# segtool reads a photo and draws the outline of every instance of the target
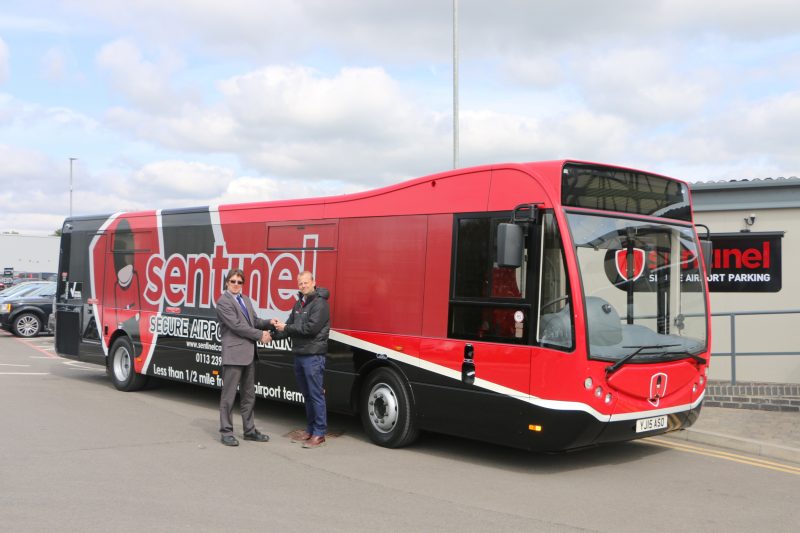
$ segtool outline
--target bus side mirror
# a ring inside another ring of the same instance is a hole
[[[706,236],[698,239],[706,270],[705,275],[711,274],[713,261],[713,243],[710,237],[710,229],[705,224],[695,224],[695,227],[700,227],[706,229]]]
[[[713,242],[710,240],[700,239],[700,246],[706,270],[706,275],[710,274],[712,270],[713,258]]]
[[[511,223],[499,223],[497,229],[497,253],[496,262],[499,267],[506,267],[517,268],[521,266],[523,261],[524,241],[523,229],[519,225]]]

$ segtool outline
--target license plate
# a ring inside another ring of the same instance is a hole
[[[636,420],[636,433],[663,429],[667,428],[667,415],[662,416]]]

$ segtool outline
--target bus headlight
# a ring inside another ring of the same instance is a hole
[[[592,388],[593,382],[591,377],[587,377],[584,382],[584,386],[586,390],[590,390]]]
[[[607,393],[604,400],[606,404],[610,404],[612,399],[612,397],[611,393]]]
[[[595,390],[595,395],[598,399],[599,398],[602,396],[602,389],[599,385]]]

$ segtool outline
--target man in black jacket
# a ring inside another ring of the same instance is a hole
[[[304,396],[307,419],[307,429],[293,440],[303,442],[303,448],[317,448],[324,445],[327,426],[327,418],[323,382],[330,326],[330,314],[328,301],[329,291],[323,288],[317,288],[313,275],[305,270],[298,275],[299,298],[285,323],[275,319],[271,321],[277,332],[272,337],[277,340],[288,337],[292,338],[292,351],[294,355],[294,366],[298,387]]]

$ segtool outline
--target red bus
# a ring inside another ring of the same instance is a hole
[[[325,381],[329,410],[360,415],[365,431],[375,443],[394,448],[411,443],[422,429],[534,450],[559,451],[650,436],[690,426],[697,419],[704,395],[710,344],[707,289],[700,243],[693,224],[688,185],[678,180],[627,168],[564,160],[458,169],[367,192],[325,198],[137,212],[67,219],[63,225],[56,310],[56,346],[59,356],[104,364],[115,387],[126,392],[141,388],[150,378],[164,378],[220,388],[220,342],[214,307],[228,269],[243,268],[246,290],[262,318],[286,318],[297,296],[296,275],[305,269],[314,273],[319,287],[329,288],[332,323]],[[289,343],[284,341],[258,347],[256,394],[260,398],[302,403],[294,381]]]

